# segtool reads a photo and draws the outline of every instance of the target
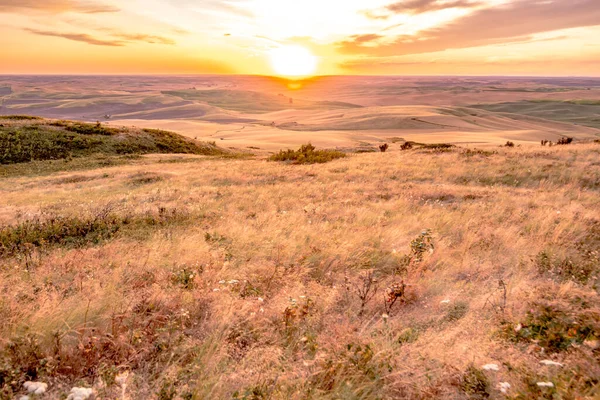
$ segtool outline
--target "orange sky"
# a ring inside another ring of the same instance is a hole
[[[293,45],[303,46],[317,56],[318,64],[315,74],[482,75],[575,75],[600,76],[600,0],[260,0],[0,0],[0,74],[151,74],[156,73],[189,74],[212,73],[274,74],[269,55],[278,47]]]

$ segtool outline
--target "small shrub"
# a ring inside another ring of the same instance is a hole
[[[401,150],[409,150],[413,148],[413,142],[410,142],[408,141],[404,143],[400,146]]]
[[[182,288],[190,290],[196,288],[195,279],[198,274],[203,270],[193,269],[186,266],[182,266],[173,272],[171,276],[171,281],[175,284],[181,286]]]
[[[498,154],[498,152],[496,151],[489,151],[478,149],[466,149],[460,154],[467,157],[478,156],[488,157],[494,155]]]
[[[410,245],[411,249],[412,259],[416,262],[421,262],[425,253],[428,252],[432,252],[434,249],[433,239],[431,230],[427,229],[421,232],[416,238],[412,240]]]
[[[548,275],[560,281],[570,280],[582,284],[586,284],[597,274],[600,267],[597,254],[591,253],[579,253],[573,250],[567,250],[566,254],[561,257],[554,255],[548,251],[542,251],[537,256],[535,262],[539,273],[543,275]]]
[[[350,398],[381,398],[378,396],[372,396],[373,386],[368,386],[375,384],[375,387],[380,387],[379,382],[382,382],[386,375],[394,370],[389,360],[385,357],[378,357],[370,344],[360,344],[352,343],[347,345],[343,351],[333,355],[321,362],[320,368],[320,372],[314,375],[311,384],[324,392],[337,392],[346,389],[350,389],[355,395]]]
[[[469,307],[468,303],[460,301],[451,305],[447,311],[444,317],[444,321],[448,322],[452,322],[457,321],[461,319],[468,313]]]
[[[571,137],[562,137],[562,138],[558,140],[556,144],[559,145],[567,145],[572,143],[574,139]]]
[[[325,163],[337,159],[346,157],[346,154],[342,152],[334,150],[317,150],[311,143],[301,146],[299,150],[282,150],[278,153],[273,155],[268,159],[271,161],[285,161],[290,162],[293,164],[304,164]]]
[[[510,141],[507,141],[505,145],[503,146],[508,147],[515,147],[515,146],[514,142]]]
[[[129,184],[134,186],[138,186],[156,183],[163,181],[165,178],[164,176],[156,173],[148,172],[140,172],[129,177]]]
[[[468,395],[470,399],[486,399],[490,397],[491,393],[491,383],[483,371],[472,365],[467,368],[467,369],[462,376],[460,383],[460,387],[463,392]]]
[[[430,144],[420,144],[421,148],[425,149],[434,150],[448,150],[456,146],[453,146],[455,145],[444,143],[434,143]]]
[[[534,342],[549,352],[554,353],[568,350],[575,346],[580,345],[587,340],[597,340],[600,336],[600,313],[596,307],[597,299],[576,295],[566,299],[542,300],[532,303],[524,320],[516,326],[510,325],[505,326],[505,333],[511,340],[519,342]]]
[[[386,142],[385,144],[379,146],[380,151],[382,152],[386,152],[388,150],[389,146]]]
[[[419,331],[417,329],[411,328],[407,328],[403,330],[402,330],[398,336],[397,340],[399,344],[407,344],[412,343],[418,340],[419,335]]]

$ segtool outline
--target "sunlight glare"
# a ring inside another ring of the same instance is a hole
[[[309,76],[315,73],[317,67],[318,61],[317,57],[304,47],[293,45],[295,46],[283,46],[273,50],[269,54],[272,67],[276,74],[288,77],[304,77]]]

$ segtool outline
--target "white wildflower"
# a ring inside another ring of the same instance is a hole
[[[554,386],[555,385],[551,382],[537,382],[537,386],[543,388],[541,387],[553,388]]]
[[[499,366],[496,364],[492,364],[486,364],[482,366],[483,371],[484,370],[491,371],[499,371]]]
[[[508,391],[511,387],[510,383],[506,382],[501,382],[498,384],[499,390],[502,392],[500,393],[507,394],[508,392]]]
[[[539,362],[547,366],[557,366],[561,367],[564,365],[561,363],[550,360],[543,360]]]
[[[40,382],[26,381],[23,386],[28,392],[29,393],[37,395],[40,395],[45,393],[48,387],[47,383]]]
[[[235,280],[231,280],[227,283],[231,284],[235,284],[239,283],[239,280],[237,280],[233,279]]]
[[[18,399],[21,400],[30,400],[30,396],[26,395],[22,396]]]
[[[262,297],[258,297],[257,301],[258,300],[260,302],[264,302],[264,299]]]
[[[94,393],[93,388],[73,387],[67,398],[67,400],[86,400],[92,397]]]
[[[217,288],[216,288],[212,290],[214,291],[212,292],[218,292],[221,290]]]
[[[221,280],[217,283],[221,284],[225,284],[227,282],[225,280]]]

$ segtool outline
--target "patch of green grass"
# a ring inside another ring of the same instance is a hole
[[[22,163],[8,164],[0,164],[0,177],[34,176],[39,175],[49,175],[57,172],[89,170],[100,168],[110,167],[128,164],[138,163],[144,159],[139,155],[107,156],[100,154],[96,154],[86,157],[67,159],[35,161]],[[198,159],[190,159],[193,161]]]
[[[600,336],[600,313],[596,307],[595,301],[578,296],[574,296],[566,301],[555,301],[542,299],[533,303],[524,320],[516,328],[513,324],[506,326],[505,332],[509,339],[518,342],[533,342],[544,348],[546,352],[555,353],[565,351],[582,344],[588,340],[597,340]]]
[[[12,164],[48,160],[66,160],[79,157],[87,157],[97,154],[112,156],[131,154],[149,154],[153,153],[174,154],[189,154],[219,156],[225,156],[231,154],[213,144],[194,141],[171,132],[151,129],[144,129],[140,131],[109,127],[99,124],[93,124],[65,121],[60,121],[45,123],[35,119],[24,123],[14,123],[0,126],[0,164]]]
[[[460,383],[460,387],[463,392],[468,395],[468,399],[485,399],[490,397],[491,393],[491,383],[483,371],[472,365],[467,368],[467,369],[462,376]]]
[[[4,119],[5,120],[21,121],[26,120],[40,120],[44,118],[34,116],[24,115],[6,115],[4,116],[0,116],[0,120]]]
[[[29,254],[35,249],[55,246],[74,247],[97,244],[105,240],[111,239],[120,231],[127,227],[136,228],[145,228],[155,226],[160,226],[185,219],[185,214],[180,211],[160,208],[157,213],[134,214],[128,213],[116,213],[107,208],[99,211],[93,215],[83,216],[85,217],[52,215],[25,220],[17,224],[0,227],[0,257],[9,257],[21,254]]]
[[[311,143],[303,145],[297,150],[282,150],[278,153],[273,155],[268,159],[271,161],[282,161],[289,162],[293,164],[304,164],[325,163],[337,159],[346,157],[346,154],[342,152],[334,150],[317,150]]]
[[[58,127],[63,128],[67,131],[77,133],[83,135],[102,135],[107,136],[116,135],[120,133],[127,131],[122,128],[111,127],[103,125],[99,122],[94,124],[79,122],[61,120],[49,123],[50,126]]]
[[[469,309],[469,305],[465,302],[459,301],[449,307],[443,319],[448,322],[452,322],[457,321],[461,319],[468,313]]]

